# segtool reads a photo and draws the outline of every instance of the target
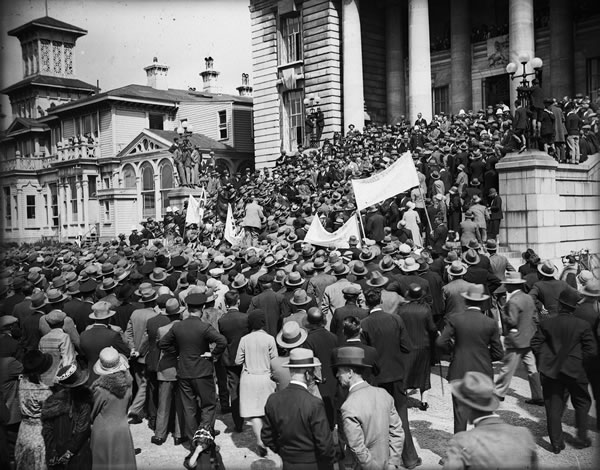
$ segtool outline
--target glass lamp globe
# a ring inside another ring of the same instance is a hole
[[[542,59],[538,57],[534,57],[531,61],[531,65],[534,69],[538,69],[542,68],[543,64],[543,63]]]
[[[183,135],[184,134],[184,130],[182,126],[179,126],[176,130],[176,131],[179,135]]]
[[[506,66],[506,72],[510,74],[514,74],[517,70],[517,64],[516,64],[512,62]]]
[[[519,52],[518,59],[521,64],[529,62],[530,58],[530,55],[526,52],[521,52],[520,54]]]
[[[193,132],[193,127],[191,124],[187,126],[186,130],[191,133]]]

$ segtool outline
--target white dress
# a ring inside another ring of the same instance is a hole
[[[406,227],[411,231],[412,235],[412,239],[415,245],[422,247],[423,245],[420,231],[419,226],[420,222],[420,218],[417,212],[413,209],[409,209],[404,212],[403,219],[406,223]]]

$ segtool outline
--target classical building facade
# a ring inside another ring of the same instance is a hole
[[[310,106],[317,102],[324,117],[323,137],[329,137],[352,124],[361,129],[365,122],[392,123],[404,115],[413,122],[420,111],[428,122],[433,114],[475,110],[502,102],[510,105],[514,101],[517,80],[511,81],[505,66],[510,62],[518,62],[519,55],[538,56],[544,61],[542,86],[547,95],[559,98],[581,92],[597,99],[600,86],[600,2],[559,0],[367,0],[250,0],[252,24],[255,146],[257,166],[271,166],[282,150],[295,151],[299,143],[306,146],[309,140],[305,123]]]
[[[88,32],[49,17],[44,17],[8,32],[20,40],[23,53],[24,80],[1,91],[10,97],[14,120],[0,140],[0,169],[2,236],[3,241],[36,241],[44,237],[63,240],[85,237],[92,232],[102,239],[115,237],[119,232],[129,232],[132,226],[147,217],[161,218],[169,204],[168,191],[178,186],[178,177],[170,150],[183,122],[193,131],[189,139],[204,159],[213,159],[217,168],[233,173],[253,166],[252,89],[245,74],[236,96],[220,93],[216,82],[218,75],[212,58],[205,59],[201,91],[168,88],[168,66],[155,59],[145,70],[147,85],[132,84],[105,92],[74,77],[74,52],[76,39]]]

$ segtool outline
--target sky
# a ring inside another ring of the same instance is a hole
[[[145,66],[152,64],[153,57],[157,57],[160,63],[170,66],[168,78],[169,87],[184,89],[192,87],[202,90],[202,80],[199,74],[204,68],[204,57],[214,57],[214,68],[220,72],[219,81],[223,93],[237,94],[235,88],[241,84],[241,73],[249,73],[252,85],[251,38],[249,0],[46,0],[0,1],[0,90],[22,79],[23,74],[20,43],[17,38],[7,36],[7,31],[34,19],[45,16],[45,4],[47,4],[49,16],[87,30],[88,34],[78,39],[75,48],[75,77],[95,86],[97,79],[103,91],[134,83],[146,85]],[[0,129],[6,129],[11,121],[11,111],[7,95],[0,95],[2,114],[7,116],[0,120]]]

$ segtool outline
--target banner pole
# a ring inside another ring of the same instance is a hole
[[[363,240],[367,239],[362,219],[362,215],[358,209],[357,211],[357,220],[359,227],[360,230],[362,234]],[[362,247],[362,242],[361,245]]]
[[[418,189],[419,187],[419,192],[421,195],[421,197],[425,206],[424,213],[425,211],[426,218],[430,229],[428,232],[427,229],[425,235],[425,239],[427,239],[429,235],[429,231],[433,231],[433,226],[429,217],[429,215],[427,211],[427,207],[425,203],[425,198],[422,191],[420,184],[419,183]]]

